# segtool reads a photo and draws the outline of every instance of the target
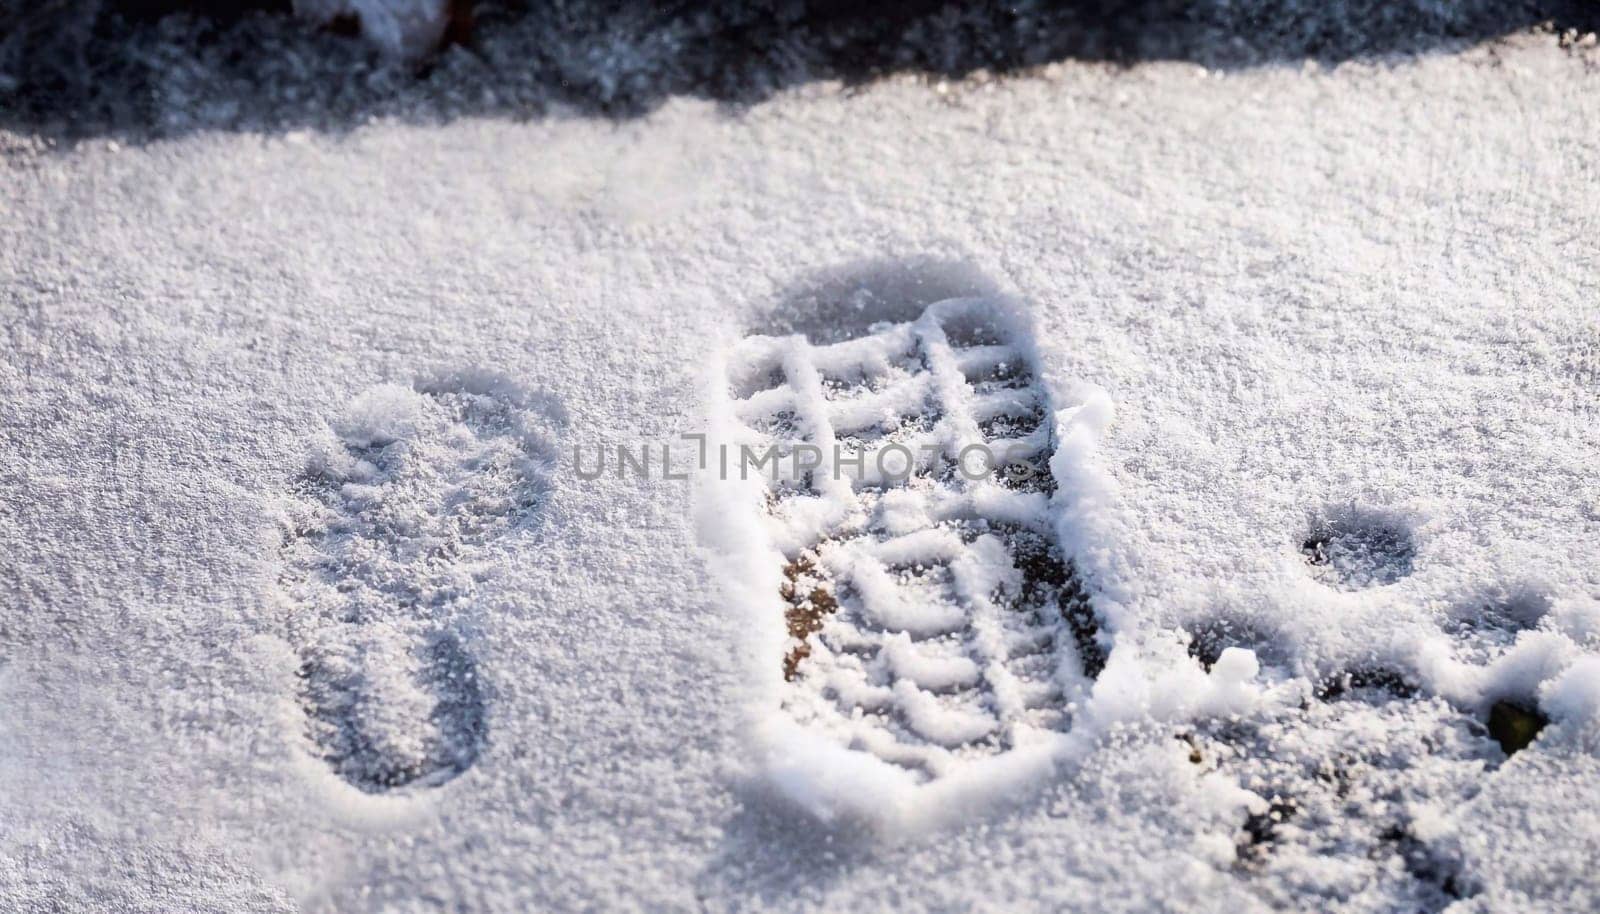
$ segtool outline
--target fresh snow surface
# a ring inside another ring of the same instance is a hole
[[[1189,64],[1056,64],[1013,78],[804,85],[742,112],[680,99],[641,119],[374,121],[337,133],[199,133],[147,144],[93,140],[53,150],[11,135],[0,177],[0,314],[0,911],[160,911],[1591,911],[1600,894],[1600,105],[1594,51],[1529,34],[1413,61],[1208,72]],[[850,427],[956,445],[974,434],[1027,439],[1047,463],[1052,489],[831,485],[797,496],[697,468],[694,441],[778,434],[756,406],[763,358],[789,359],[774,388],[801,406],[797,430]],[[1005,601],[1023,588],[1015,529],[1033,530],[1070,568],[1094,610],[1087,636],[1046,612],[1016,630]],[[787,679],[786,567],[798,613],[830,574],[838,602]],[[977,388],[1016,361],[1039,408],[986,427]],[[944,315],[955,307],[989,309],[1002,335],[943,346]],[[1508,757],[1497,737],[1547,721],[1530,744]],[[646,465],[619,475],[619,445]],[[1013,649],[1037,633],[1039,661]]]

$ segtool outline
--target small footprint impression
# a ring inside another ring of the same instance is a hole
[[[312,750],[349,784],[370,794],[442,785],[474,766],[487,742],[490,716],[473,649],[475,592],[492,574],[502,542],[537,523],[545,505],[554,451],[546,411],[514,383],[488,375],[457,375],[413,386],[379,385],[358,396],[331,425],[332,439],[314,452],[292,492],[289,530],[279,582],[292,641],[299,654],[298,693]]]

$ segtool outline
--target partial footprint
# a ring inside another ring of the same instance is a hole
[[[1303,677],[1281,633],[1243,619],[1214,617],[1190,623],[1191,653],[1205,665],[1227,648],[1247,648],[1263,660],[1260,677],[1290,700],[1262,704],[1258,713],[1197,723],[1193,732],[1181,735],[1190,748],[1189,761],[1253,791],[1257,801],[1236,836],[1239,874],[1249,877],[1271,872],[1274,878],[1250,882],[1275,907],[1292,906],[1295,898],[1311,896],[1342,899],[1362,895],[1390,910],[1438,912],[1477,891],[1472,874],[1463,870],[1459,853],[1441,836],[1436,812],[1468,802],[1481,788],[1483,776],[1506,757],[1491,738],[1496,725],[1425,691],[1418,677],[1376,660],[1351,666],[1332,676]]]
[[[1407,525],[1397,517],[1379,510],[1342,504],[1314,514],[1300,548],[1314,577],[1331,588],[1343,591],[1353,591],[1393,584],[1412,573],[1416,548]]]
[[[1254,792],[1261,802],[1248,816],[1238,837],[1238,871],[1245,876],[1272,873],[1272,879],[1253,879],[1250,883],[1272,907],[1294,908],[1296,898],[1370,898],[1373,909],[1438,912],[1475,891],[1454,854],[1431,843],[1435,811],[1468,801],[1479,789],[1484,771],[1498,754],[1480,724],[1439,699],[1421,696],[1394,671],[1358,670],[1324,681],[1300,708],[1290,706],[1251,720],[1207,722],[1189,737],[1191,762],[1207,770],[1217,770]]]
[[[337,439],[313,457],[295,492],[295,528],[285,548],[281,588],[288,601],[288,625],[302,656],[300,695],[314,749],[349,783],[369,793],[442,784],[473,765],[487,736],[487,710],[471,647],[473,591],[489,572],[496,541],[536,520],[545,497],[552,452],[542,415],[514,384],[483,376],[454,376],[434,385],[376,387],[357,398],[332,427]]]
[[[1088,594],[1058,541],[1052,505],[1056,407],[1038,375],[1032,332],[1021,314],[998,298],[939,301],[908,322],[874,324],[861,336],[816,346],[801,336],[747,338],[727,357],[727,399],[718,404],[713,425],[729,448],[707,470],[719,476],[718,527],[750,531],[752,540],[735,544],[755,563],[778,564],[772,592],[749,595],[783,629],[757,675],[773,677],[774,716],[763,723],[779,787],[826,816],[844,807],[867,813],[909,799],[905,790],[956,783],[977,788],[1049,758],[1071,726],[1070,702],[1085,695],[1106,660],[1107,640]]]

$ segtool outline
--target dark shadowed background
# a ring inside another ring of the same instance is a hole
[[[649,3],[632,0],[464,1],[450,45],[420,63],[389,60],[351,34],[358,25],[347,20],[319,29],[292,17],[289,0],[177,2],[170,0],[9,1],[0,7],[0,128],[57,137],[111,134],[133,138],[179,134],[194,129],[279,129],[301,125],[335,129],[378,115],[437,120],[466,114],[522,118],[563,106],[612,117],[637,116],[676,94],[703,97],[738,105],[806,80],[832,78],[856,83],[901,70],[953,78],[981,69],[1005,73],[1071,57],[1123,65],[1146,60],[1184,60],[1220,68],[1405,56],[1450,49],[1529,27],[1584,33],[1600,24],[1600,5],[1576,0],[1398,0],[1243,0],[1104,0],[949,3],[936,0],[777,0]]]

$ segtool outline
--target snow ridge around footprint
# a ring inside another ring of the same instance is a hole
[[[288,631],[300,654],[299,697],[312,750],[349,784],[372,794],[443,784],[474,765],[487,740],[489,712],[472,649],[474,592],[490,573],[498,543],[537,522],[546,497],[553,449],[543,410],[515,384],[489,375],[458,374],[410,387],[384,384],[362,393],[331,426],[332,439],[314,453],[293,494],[280,584]]]
[[[750,615],[754,731],[764,775],[780,793],[825,821],[841,816],[887,826],[970,808],[1048,772],[1072,744],[1073,704],[1086,698],[1110,653],[1111,629],[1081,562],[1086,531],[1063,529],[1106,492],[1089,457],[1109,405],[1053,391],[1040,372],[1041,358],[1025,311],[1009,299],[998,296],[937,301],[912,320],[871,324],[858,336],[819,346],[801,335],[747,337],[726,353],[715,384],[700,506],[702,540],[713,554],[726,599]]]

